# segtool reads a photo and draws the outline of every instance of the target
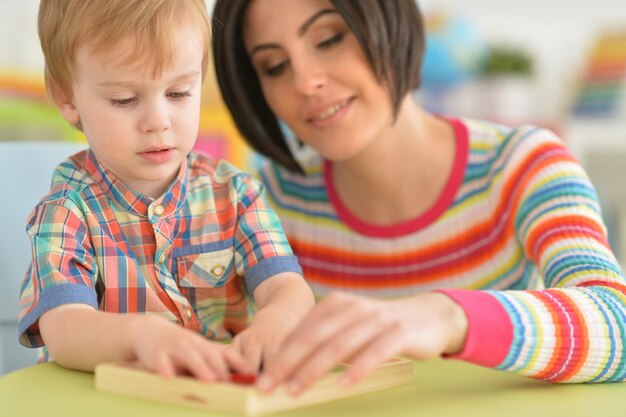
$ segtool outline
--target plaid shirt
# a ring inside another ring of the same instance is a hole
[[[279,221],[262,196],[263,186],[249,175],[239,172],[230,165],[192,153],[182,165],[178,176],[165,193],[155,200],[131,190],[114,177],[112,173],[100,165],[91,151],[85,149],[55,169],[51,189],[30,215],[27,228],[32,244],[32,260],[21,289],[19,324],[20,342],[27,346],[41,346],[43,342],[38,327],[38,320],[46,311],[67,303],[85,303],[106,312],[123,313],[155,313],[213,339],[223,340],[246,327],[254,311],[250,295],[262,281],[280,272],[301,270],[288,244]]]

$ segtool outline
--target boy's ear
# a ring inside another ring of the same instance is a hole
[[[69,124],[73,125],[77,125],[80,121],[80,115],[76,106],[73,98],[60,88],[53,88],[52,97],[56,105],[63,117]]]

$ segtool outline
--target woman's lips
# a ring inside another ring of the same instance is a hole
[[[317,127],[322,128],[327,126],[338,120],[344,116],[349,110],[354,100],[354,96],[344,101],[334,104],[327,107],[318,113],[314,116],[307,119],[307,121]]]

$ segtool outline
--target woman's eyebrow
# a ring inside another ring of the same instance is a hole
[[[327,14],[337,13],[338,12],[334,9],[323,9],[314,14],[305,21],[298,30],[298,36],[302,37],[313,23],[319,18]]]
[[[322,9],[311,16],[300,26],[297,32],[298,36],[302,37],[315,21],[324,15],[336,13],[338,12],[334,9]],[[255,46],[250,50],[249,54],[250,60],[255,53],[261,50],[266,49],[276,49],[280,48],[278,44],[272,43],[265,44],[260,44]]]

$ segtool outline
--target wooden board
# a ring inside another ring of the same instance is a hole
[[[356,385],[350,388],[341,387],[336,381],[337,377],[336,373],[332,373],[319,381],[305,393],[295,398],[288,395],[282,386],[267,395],[260,392],[252,385],[233,383],[205,383],[190,377],[180,376],[169,380],[152,373],[127,364],[102,364],[97,366],[95,372],[95,383],[98,390],[168,403],[248,416],[256,416],[349,397],[411,383],[413,382],[413,361],[397,358],[382,364]]]

